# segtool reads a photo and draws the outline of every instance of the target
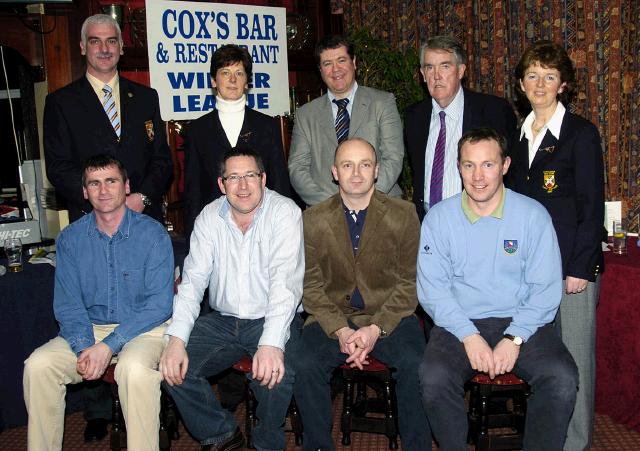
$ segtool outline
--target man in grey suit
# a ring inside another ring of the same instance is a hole
[[[376,184],[377,189],[392,196],[399,197],[402,193],[397,183],[403,164],[404,148],[401,122],[393,94],[358,85],[355,79],[356,61],[352,43],[343,36],[329,35],[319,41],[315,49],[315,56],[322,78],[328,89],[328,93],[297,109],[288,164],[292,187],[307,205],[314,205],[339,192],[332,178],[331,168],[335,151],[339,143],[348,138],[359,137],[371,143],[378,151],[380,168]]]

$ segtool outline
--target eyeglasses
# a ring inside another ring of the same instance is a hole
[[[541,78],[545,84],[550,85],[557,83],[559,80],[559,76],[555,74],[546,74],[542,76],[536,73],[527,73],[525,76],[525,81],[531,81],[537,83]]]
[[[244,175],[232,175],[224,177],[221,177],[223,181],[225,181],[231,184],[238,184],[241,180],[245,180],[247,183],[259,180],[262,174],[259,172],[250,172]]]
[[[228,79],[234,74],[236,78],[244,78],[246,77],[246,73],[242,70],[232,71],[228,69],[219,69],[218,74],[222,77]]]

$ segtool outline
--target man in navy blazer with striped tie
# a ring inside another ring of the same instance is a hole
[[[88,157],[105,152],[122,161],[129,176],[131,192],[127,197],[127,207],[135,211],[144,213],[162,222],[162,196],[166,191],[172,172],[172,161],[166,137],[165,126],[160,116],[158,96],[155,90],[118,76],[117,66],[123,51],[123,43],[119,26],[111,16],[99,14],[87,18],[82,26],[80,47],[82,54],[86,56],[87,69],[85,74],[77,80],[47,96],[44,115],[44,146],[47,175],[51,183],[68,204],[70,222],[91,211],[91,206],[83,197],[81,179],[82,165]]]

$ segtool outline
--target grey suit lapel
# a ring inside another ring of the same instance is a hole
[[[353,107],[351,112],[349,132],[349,137],[353,136],[358,130],[363,123],[365,118],[369,116],[367,114],[370,102],[370,97],[366,91],[366,88],[359,86],[354,97]]]
[[[322,100],[319,104],[317,112],[317,120],[322,124],[320,128],[326,136],[330,143],[334,143],[332,149],[336,148],[338,144],[335,129],[335,125],[332,111],[329,99],[326,93]]]

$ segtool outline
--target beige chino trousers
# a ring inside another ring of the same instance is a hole
[[[157,369],[159,360],[164,347],[163,334],[167,324],[165,323],[133,339],[123,347],[119,354],[112,359],[112,363],[116,363],[115,377],[127,429],[127,449],[131,451],[159,451],[159,432],[160,388],[161,376]],[[83,379],[76,371],[77,358],[66,340],[60,337],[56,337],[35,350],[25,362],[23,381],[24,397],[29,417],[28,424],[28,451],[55,451],[62,450],[64,423],[66,385],[80,383]],[[93,325],[95,341],[100,342],[112,332],[117,325]]]

